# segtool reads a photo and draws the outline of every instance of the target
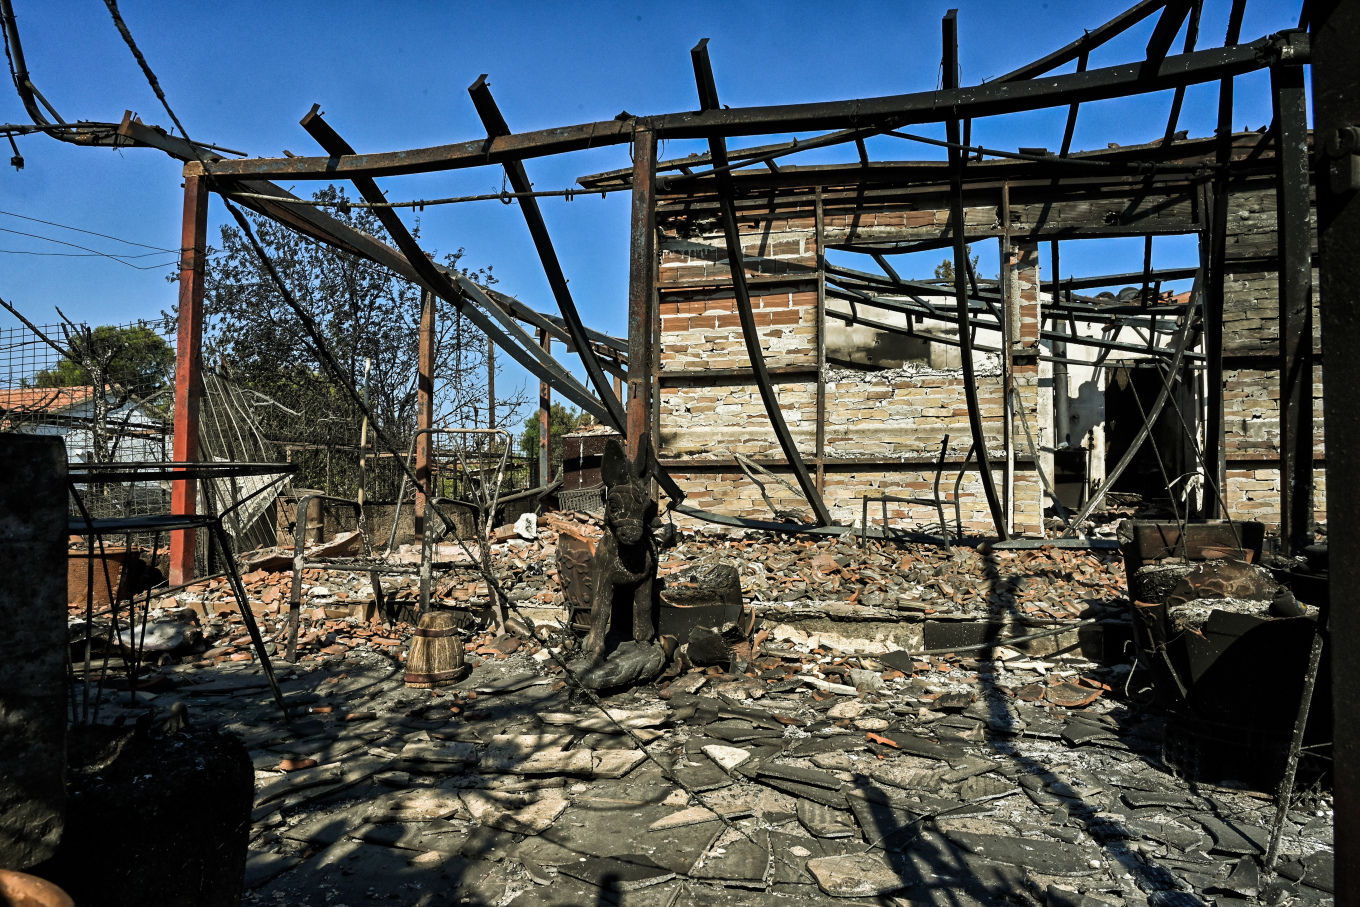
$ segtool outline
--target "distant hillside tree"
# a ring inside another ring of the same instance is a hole
[[[954,266],[952,258],[945,258],[934,270],[934,276],[938,279],[946,281],[952,284],[954,280]],[[972,253],[971,244],[966,247],[966,253],[972,266],[974,275],[978,274],[979,255]]]

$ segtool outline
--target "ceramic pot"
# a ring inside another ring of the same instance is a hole
[[[74,907],[74,902],[63,890],[41,878],[16,871],[0,870],[0,901],[11,907]]]

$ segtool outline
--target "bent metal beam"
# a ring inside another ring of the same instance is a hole
[[[342,153],[329,156],[221,161],[205,165],[218,178],[332,179],[398,175],[482,166],[630,142],[639,125],[653,130],[660,139],[708,138],[843,129],[890,121],[894,127],[953,118],[978,118],[1093,101],[1214,81],[1263,68],[1284,58],[1307,63],[1307,35],[1291,33],[1261,38],[1254,42],[1167,57],[1149,74],[1143,61],[1059,76],[856,100],[680,112],[640,118],[635,116],[425,148],[369,154]],[[204,165],[194,162],[185,171],[202,174]]]
[[[767,368],[746,282],[744,257],[732,202],[730,172],[721,169],[727,164],[726,142],[721,136],[710,137],[710,155],[719,172],[719,203],[728,261],[744,344],[766,412],[779,443],[819,526],[828,526],[834,522],[799,452],[786,423]],[[690,52],[702,106],[707,110],[718,109],[718,97],[707,50],[708,39],[704,39]]]

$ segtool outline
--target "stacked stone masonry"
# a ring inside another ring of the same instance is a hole
[[[820,461],[824,497],[838,520],[858,523],[862,494],[929,495],[943,438],[949,436],[941,491],[950,494],[971,439],[961,371],[941,356],[878,372],[826,367],[821,374],[825,393],[824,446],[817,450],[818,345],[826,341],[826,326],[819,324],[817,226],[811,200],[770,212],[738,215],[755,322],[784,416],[809,469]],[[709,371],[750,369],[732,291],[724,239],[713,216],[689,210],[682,199],[663,200],[659,215],[660,385],[659,392],[660,452],[698,505],[727,514],[768,520],[771,511],[754,483],[736,466],[734,454],[750,456],[794,485],[751,376]],[[1279,504],[1278,262],[1274,178],[1258,174],[1234,184],[1230,194],[1225,291],[1225,399],[1227,478],[1224,494],[1230,515],[1276,524]],[[1161,233],[1200,231],[1203,214],[1191,181],[1165,183],[1156,193],[1045,197],[1043,189],[1011,190],[1008,225],[998,196],[966,195],[965,216],[969,242],[1010,233],[1044,239],[1065,229],[1146,228]],[[1032,240],[1015,244],[1008,258],[1017,317],[1013,323],[1013,381],[1021,399],[1009,430],[1016,453],[1013,529],[1038,534],[1045,500],[1030,451],[1030,436],[1045,470],[1053,467],[1043,448],[1053,446],[1051,364],[1037,360],[1042,292],[1039,261],[1049,250]],[[823,219],[825,244],[944,242],[950,238],[947,195],[918,193],[849,209],[828,203]],[[1004,473],[1003,363],[993,354],[975,357],[984,430],[998,483]],[[960,511],[967,531],[989,532],[992,525],[974,463],[961,487]],[[1315,514],[1325,521],[1320,365],[1314,383]],[[939,521],[930,507],[891,505],[890,520],[927,527]],[[799,510],[800,498],[771,481],[765,491],[780,509]],[[1321,353],[1316,296],[1313,317],[1314,349]],[[1158,254],[1155,267],[1181,265]],[[1000,338],[984,331],[979,341],[991,345]]]

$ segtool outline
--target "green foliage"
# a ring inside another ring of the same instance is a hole
[[[954,280],[954,269],[952,257],[943,260],[934,270],[934,276],[939,279],[952,283]],[[978,274],[979,255],[972,253],[971,244],[966,246],[966,253],[972,266],[974,275]]]
[[[206,277],[204,363],[239,385],[270,397],[292,412],[263,411],[269,436],[318,443],[357,443],[360,420],[344,389],[328,371],[290,308],[238,227],[223,226],[221,247],[210,256]],[[417,401],[416,374],[422,300],[419,287],[388,271],[356,256],[308,238],[273,221],[250,215],[255,233],[298,303],[310,314],[340,366],[366,394],[378,423],[395,437],[407,437],[414,426]],[[475,424],[474,415],[485,416],[486,340],[452,305],[436,299],[435,425]],[[366,234],[384,237],[385,232],[371,209],[329,208],[327,214]],[[487,286],[495,282],[489,271],[473,272],[458,267],[461,251],[443,257],[444,264]],[[330,185],[315,193],[317,201],[344,202],[344,190]]]
[[[592,423],[593,419],[589,414],[579,412],[554,401],[551,405],[549,417],[550,427],[550,457],[555,469],[561,465],[563,453],[563,435],[576,429]],[[539,455],[540,431],[539,415],[536,410],[524,423],[524,432],[521,438],[521,449],[533,467]]]
[[[97,327],[88,332],[73,332],[68,339],[69,353],[54,369],[41,371],[33,378],[33,386],[44,388],[82,386],[92,384],[92,378],[88,363],[105,361],[107,374],[105,380],[123,395],[131,395],[141,398],[165,385],[173,373],[175,353],[161,336],[145,325],[122,327],[106,325]]]

